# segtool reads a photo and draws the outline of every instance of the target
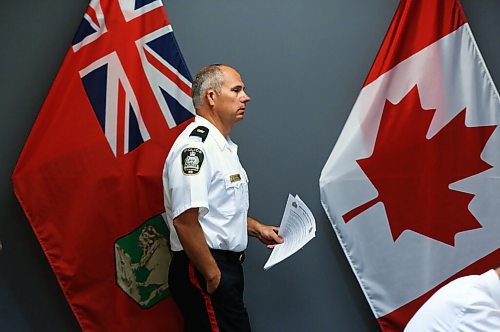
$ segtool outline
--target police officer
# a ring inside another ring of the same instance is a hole
[[[256,237],[271,248],[284,240],[277,235],[277,227],[264,225],[247,215],[249,203],[248,196],[248,177],[239,160],[237,153],[237,145],[230,140],[229,135],[234,125],[245,117],[246,103],[251,99],[245,92],[245,87],[238,72],[229,66],[216,64],[202,68],[193,81],[192,96],[197,115],[194,120],[178,137],[166,159],[163,176],[165,206],[173,256],[169,272],[169,285],[173,298],[184,317],[185,331],[251,331],[247,312],[243,302],[243,277],[242,264],[249,235]]]

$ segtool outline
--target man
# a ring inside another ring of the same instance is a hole
[[[456,331],[491,332],[496,331],[500,331],[500,266],[494,270],[490,270],[480,275],[472,275],[459,278],[451,282],[440,289],[421,307],[410,321],[405,329],[405,332]]]
[[[245,117],[246,103],[250,100],[240,76],[236,70],[226,65],[210,65],[200,70],[193,81],[192,96],[197,115],[194,121],[178,137],[166,159],[163,175],[165,206],[173,256],[169,272],[169,286],[173,297],[184,317],[186,331],[251,331],[247,312],[243,303],[243,278],[242,263],[249,235],[254,236],[270,247],[284,241],[277,234],[278,227],[267,226],[248,216],[248,177],[237,156],[237,145],[232,142],[229,135],[234,125]]]

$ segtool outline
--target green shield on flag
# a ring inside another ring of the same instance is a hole
[[[168,287],[168,271],[171,259],[169,239],[169,232],[162,215],[158,215],[145,222],[130,233],[120,238],[116,241],[114,246],[115,258],[116,280],[117,285],[132,299],[144,309],[150,308],[170,295]]]

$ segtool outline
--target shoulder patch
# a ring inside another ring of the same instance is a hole
[[[181,158],[183,174],[186,175],[194,175],[198,174],[201,168],[204,158],[204,154],[201,149],[197,148],[189,147],[191,148],[185,148],[182,152]]]
[[[202,126],[198,126],[191,132],[190,137],[194,136],[199,137],[201,138],[202,142],[204,142],[208,136],[209,130],[207,127]]]

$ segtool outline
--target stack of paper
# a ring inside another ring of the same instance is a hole
[[[290,256],[299,250],[313,238],[315,237],[316,227],[315,218],[309,209],[297,194],[294,198],[290,193],[289,195],[278,233],[284,239],[284,243],[277,245],[273,250],[268,260],[264,266],[264,270],[266,270]]]

